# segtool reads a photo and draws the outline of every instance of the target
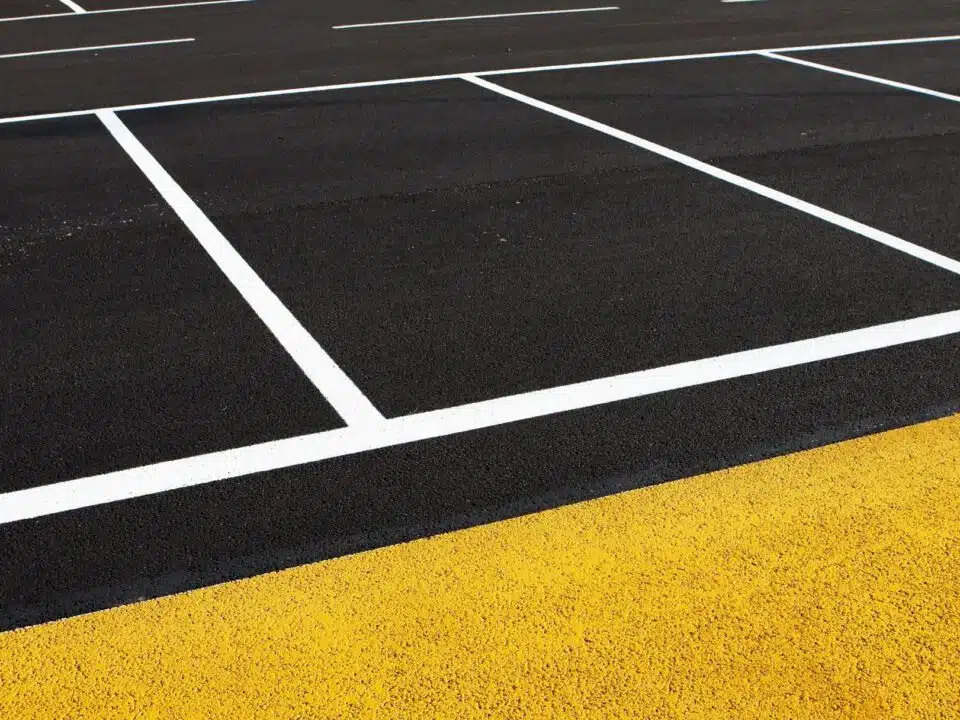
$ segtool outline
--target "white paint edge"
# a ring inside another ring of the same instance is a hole
[[[72,0],[60,0],[60,2],[71,10],[72,10],[74,14],[85,14],[87,11],[75,2]]]
[[[38,56],[110,50],[143,47],[184,43],[194,42],[195,38],[180,38],[168,40],[150,41],[106,45],[65,48],[50,50],[26,52],[0,55],[0,60]],[[88,111],[84,114],[95,114]]]
[[[727,380],[960,333],[960,310],[933,315],[631,373],[391,419],[371,428],[346,428],[285,439],[0,494],[0,525],[204,484],[414,442],[433,439],[719,381]]]
[[[696,159],[692,157],[645,139],[537,99],[512,90],[475,76],[463,75],[464,80],[509,98],[610,136],[761,196],[877,242],[954,273],[960,275],[960,262],[847,217]]]
[[[955,102],[960,102],[960,96],[955,95],[923,87],[900,82],[876,76],[865,74],[802,59],[778,54],[773,52],[765,51],[756,54],[767,58],[783,62],[790,63],[821,71],[866,81],[914,93],[926,95],[939,99]]]
[[[492,14],[428,18],[405,20],[348,24],[332,26],[333,30],[338,30],[406,25],[440,23],[505,18],[549,15],[553,15],[615,11],[621,9],[617,6],[604,6],[583,8],[519,12]]]
[[[95,15],[147,11],[191,7],[197,7],[207,5],[217,5],[254,2],[256,0],[203,0],[195,2],[176,3],[96,10],[89,10],[83,11],[83,15]],[[0,17],[0,23],[21,22],[23,21],[56,18],[73,17],[78,13],[72,12],[70,13],[51,13],[36,15],[9,17]]]
[[[366,427],[383,423],[384,417],[271,290],[188,195],[113,112],[101,111],[96,114],[107,129],[183,222],[222,271],[311,381],[348,425]]]
[[[443,74],[303,87],[199,97],[79,110],[35,114],[0,118],[0,125],[92,115],[102,111],[122,112],[163,108],[199,104],[224,102],[340,90],[440,81],[461,78],[461,73]],[[941,36],[826,44],[801,46],[638,58],[619,60],[481,71],[466,74],[478,77],[618,66],[693,60],[715,59],[755,55],[762,52],[795,52],[949,42],[960,42],[960,35]]]

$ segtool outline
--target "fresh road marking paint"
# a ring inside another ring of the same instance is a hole
[[[826,72],[875,83],[890,87],[954,102],[960,102],[960,96],[942,92],[923,87],[900,82],[818,63],[798,58],[767,51],[756,53],[764,57],[784,62],[791,63]]]
[[[496,84],[476,76],[464,75],[463,79],[499,94],[618,139],[754,193],[890,247],[954,273],[960,274],[960,262],[852,219],[696,159],[648,140]]]
[[[960,310],[943,313],[605,378],[390,419],[369,427],[350,427],[264,443],[0,494],[0,524],[13,522],[138,497],[409,443],[425,440],[731,379],[960,333]],[[180,208],[184,204],[176,191],[170,192]]]
[[[476,15],[392,21],[350,24],[333,26],[334,30],[390,26],[420,24],[438,23],[490,19],[564,14],[587,13],[619,10],[619,6],[604,6],[598,7],[537,11]]]
[[[60,54],[88,52],[163,45],[194,42],[195,38],[181,38],[175,39],[95,46],[90,46],[18,53],[0,55],[0,59],[9,59]],[[83,114],[92,114],[88,112]]]
[[[693,720],[956,718],[960,700],[960,497],[959,415],[953,417],[534,514],[24,629],[0,635],[0,716],[20,720],[132,718],[228,720],[252,716],[284,720],[311,718],[473,720],[496,718],[679,718]]]
[[[363,428],[382,423],[385,418],[372,404],[256,273],[196,204],[113,112],[103,111],[97,114],[104,125],[182,221],[311,381],[348,425]]]
[[[173,8],[196,7],[207,5],[215,5],[253,2],[256,0],[206,0],[202,1],[168,4],[140,6],[87,11],[81,10],[84,15],[93,15],[169,9]],[[52,13],[37,15],[0,18],[0,23],[4,23],[53,18],[71,17],[75,16],[76,12],[71,13]]]
[[[7,124],[93,115],[103,111],[121,112],[199,104],[223,102],[339,90],[439,81],[461,78],[461,73],[401,78],[240,93],[133,104],[92,109],[46,113],[0,118],[0,125]],[[960,35],[947,35],[886,40],[839,43],[681,55],[636,58],[619,60],[481,71],[467,74],[479,77],[576,69],[595,68],[642,64],[748,56],[763,52],[803,52],[808,51],[952,42],[960,41]]]
[[[69,8],[76,14],[85,14],[87,11],[72,0],[60,0],[61,3]]]

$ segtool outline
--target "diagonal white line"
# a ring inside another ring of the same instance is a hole
[[[216,5],[253,2],[256,0],[201,0],[194,2],[172,3],[157,5],[148,5],[132,7],[114,8],[98,10],[87,10],[81,12],[85,15],[96,15],[161,10],[181,8],[198,7],[206,5]],[[11,17],[0,17],[0,23],[22,22],[24,21],[57,18],[74,17],[77,12],[63,13],[50,13],[34,15]]]
[[[324,85],[247,92],[142,103],[91,109],[65,111],[6,117],[0,117],[0,125],[25,122],[66,118],[95,114],[100,111],[122,112],[199,104],[223,102],[371,87],[448,80],[461,77],[461,73],[454,73]],[[646,57],[617,60],[479,71],[470,74],[474,76],[488,76],[621,66],[628,65],[729,58],[753,55],[763,51],[776,52],[799,52],[821,50],[954,42],[960,41],[960,35],[947,35],[884,40],[850,42],[762,49],[755,49],[681,55]]]
[[[8,523],[133,498],[399,445],[457,434],[729,379],[747,376],[960,333],[960,310],[948,312],[699,360],[387,420],[372,428],[350,427],[192,457],[0,494],[0,524]]]
[[[177,39],[128,43],[107,45],[78,47],[26,52],[7,54],[0,55],[0,59],[8,59],[61,54],[87,52],[164,45],[194,42],[195,38],[181,38]],[[88,112],[84,114],[92,114]]]
[[[620,10],[617,6],[598,7],[520,12],[459,16],[428,18],[406,20],[348,24],[331,27],[335,30],[406,25],[439,23],[504,18],[551,15],[589,13]]]
[[[103,111],[97,114],[103,124],[192,233],[214,261],[313,383],[348,425],[366,427],[383,423],[384,417],[270,289],[189,196],[113,112]]]
[[[914,93],[924,94],[936,98],[960,103],[960,96],[867,74],[852,71],[803,59],[767,51],[762,51],[755,54],[771,59],[794,64],[822,71],[878,84]]]
[[[954,273],[960,274],[960,262],[847,217],[704,162],[648,140],[515,91],[475,76],[463,75],[463,79],[491,91],[605,134],[759,195],[880,243]]]
[[[71,9],[74,13],[79,14],[85,14],[87,11],[82,7],[72,0],[60,0],[61,3]]]
[[[729,58],[756,54],[760,52],[808,52],[826,50],[835,50],[919,44],[944,43],[960,41],[960,35],[945,35],[884,40],[829,43],[825,44],[712,52],[704,53],[646,57],[617,60],[561,64],[542,66],[512,68],[468,73],[472,75],[484,77],[507,74],[516,74],[611,67],[628,65]]]

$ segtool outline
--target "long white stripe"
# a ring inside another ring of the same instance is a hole
[[[210,256],[304,372],[348,425],[365,427],[382,423],[385,418],[372,404],[233,247],[188,195],[113,112],[102,111],[96,114],[108,130],[197,239]]]
[[[93,15],[160,10],[189,7],[195,7],[207,5],[215,5],[253,2],[256,0],[201,0],[201,1],[130,7],[83,11],[83,15]],[[0,17],[0,23],[5,23],[54,18],[73,17],[77,14],[73,12],[69,13],[49,13],[45,14],[11,17]]]
[[[744,50],[652,57],[607,61],[602,61],[515,68],[469,73],[475,76],[490,76],[506,74],[515,74],[609,67],[629,65],[737,57],[756,54],[760,52],[808,52],[824,50],[835,50],[904,45],[911,44],[924,44],[960,41],[960,35],[947,35],[872,41],[845,42],[824,44]]]
[[[365,28],[404,25],[425,24],[503,18],[548,15],[587,13],[620,10],[618,6],[605,6],[584,8],[519,12],[477,15],[429,18],[407,20],[349,24],[332,26],[333,30]]]
[[[462,77],[458,73],[312,86],[189,98],[79,110],[35,114],[0,118],[0,125],[33,121],[65,118],[96,114],[101,111],[123,112],[188,105],[223,102],[329,91],[448,80]],[[491,70],[468,73],[474,76],[491,76],[505,74],[515,74],[654,63],[736,57],[754,55],[760,52],[798,52],[820,50],[950,42],[960,41],[960,35],[940,36],[828,44],[679,55],[649,57],[620,60]]]
[[[61,3],[69,8],[76,14],[85,14],[87,11],[75,2],[72,0],[60,0]]]
[[[60,54],[108,50],[185,43],[194,42],[195,38],[180,38],[176,39],[106,45],[94,46],[89,46],[17,53],[0,55],[0,59],[8,59]],[[93,114],[88,111],[84,114]]]
[[[794,64],[826,72],[883,85],[890,87],[954,102],[960,102],[960,96],[947,93],[923,87],[900,82],[876,76],[856,72],[828,65],[813,62],[799,58],[777,54],[773,52],[764,51],[756,54],[771,59]]]
[[[885,245],[954,273],[960,274],[960,262],[852,219],[704,162],[648,140],[512,90],[475,76],[463,75],[463,79],[502,95],[618,139],[754,193]]]
[[[17,521],[283,468],[555,414],[740,377],[792,367],[875,350],[960,333],[960,310],[684,363],[387,420],[373,428],[349,428],[318,433],[21,490],[0,495],[0,525]]]

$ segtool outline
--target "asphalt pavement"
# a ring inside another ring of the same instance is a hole
[[[628,64],[618,60],[950,36],[960,31],[955,3],[647,2],[598,12],[339,29],[333,25],[553,9],[549,4],[434,2],[322,4],[294,0],[256,2],[0,21],[0,55],[178,39],[190,42],[0,59],[0,276],[4,393],[1,445],[0,504],[14,513],[40,496],[22,494],[72,480],[70,510],[49,504],[0,526],[0,630],[18,627],[498,520],[946,416],[960,411],[960,292],[957,188],[960,184],[960,40],[786,52],[787,56],[847,71],[846,75],[755,54]],[[258,290],[196,236],[207,219],[284,308],[388,422],[531,393],[881,327],[876,336],[934,315],[952,326],[911,342],[888,341],[810,361],[799,356],[756,370],[598,401],[389,442],[345,418],[338,400],[324,395],[252,295]],[[363,448],[200,473],[163,492],[116,489],[116,502],[81,502],[87,478],[261,444],[357,428]],[[439,75],[442,79],[201,102],[208,97]],[[493,90],[451,74],[610,61],[610,65],[484,76]],[[69,12],[64,5],[19,0],[2,8],[7,17]],[[114,111],[144,152],[121,145],[93,110]],[[130,7],[121,0],[83,4],[90,11]],[[143,155],[153,158],[173,182],[160,181]]]

